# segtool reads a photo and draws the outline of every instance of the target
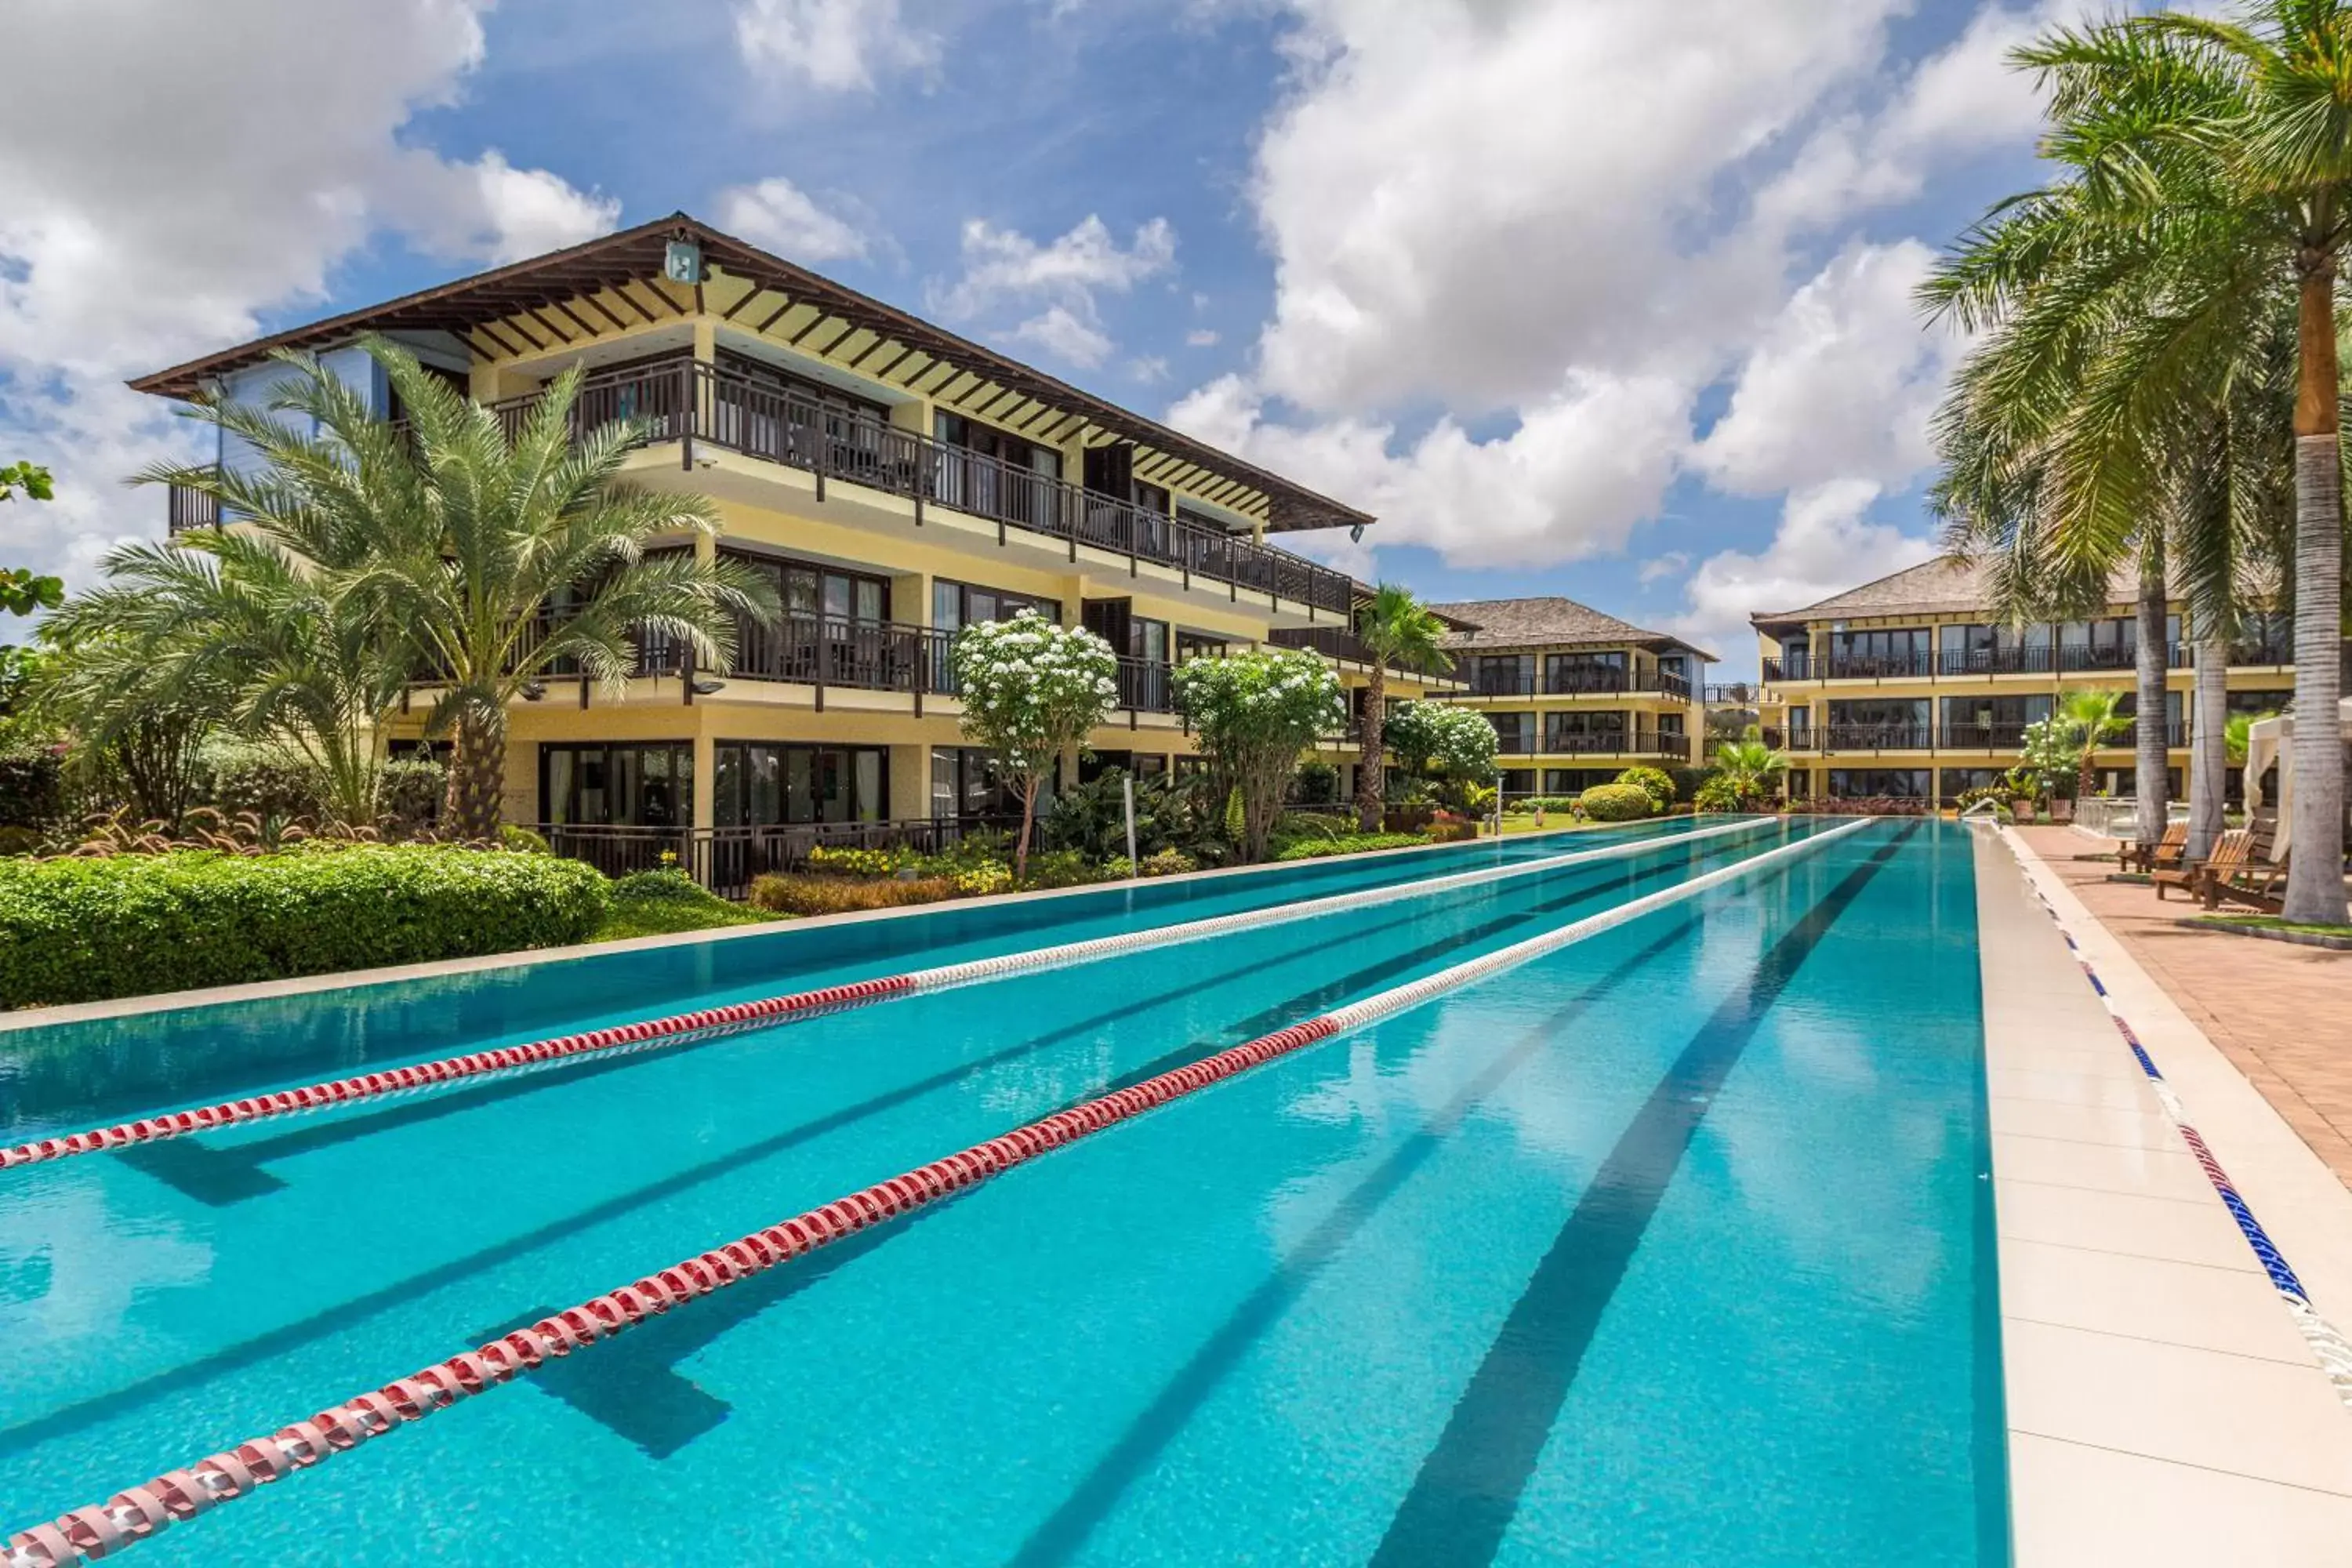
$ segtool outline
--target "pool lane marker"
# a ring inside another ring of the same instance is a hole
[[[9,1537],[0,1557],[6,1568],[52,1568],[102,1558],[155,1532],[514,1378],[517,1374],[611,1337],[640,1321],[759,1274],[872,1226],[928,1206],[1069,1143],[1318,1042],[1339,1037],[1738,879],[1780,866],[1874,825],[1860,817],[1433,973],[1076,1106],[741,1237],[294,1423]]]
[[[2158,1100],[2250,1247],[2342,1403],[2352,1409],[2352,1342],[2318,1311],[2295,1272],[2187,1116],[2186,1108],[2129,1024],[2065,921],[2031,870],[2017,840],[2004,828],[2000,835],[2033,893],[2053,923]]]
[[[1759,833],[1780,826],[1776,818],[1748,818],[1713,827],[1635,840],[1576,853],[1132,931],[677,1015],[376,1071],[189,1110],[160,1113],[113,1125],[0,1148],[0,1171],[424,1089],[488,1074],[502,1073],[593,1053],[680,1044],[688,1037],[824,1014],[889,999],[1167,946],[1551,871],[1569,866],[1630,858],[1660,848]]]

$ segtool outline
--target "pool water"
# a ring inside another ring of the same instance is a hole
[[[1884,823],[1211,1089],[700,1301],[137,1547],[153,1563],[767,1560],[817,1563],[1999,1563],[2006,1537],[1973,895],[1967,835],[1948,825]],[[1795,818],[1754,836],[1682,845],[1665,826],[1653,852],[614,1058],[0,1174],[0,1533],[94,1500],[713,1245],[1089,1096],[1833,826]],[[678,951],[613,957],[592,984],[541,964],[404,1039],[391,1018],[432,1016],[433,997],[374,987],[362,1029],[324,1017],[351,998],[301,998],[293,1042],[192,1009],[109,1037],[150,1109],[318,1077],[320,1064],[404,1059],[597,1022],[1493,863],[1494,848],[1060,900],[758,939],[700,992]],[[92,1073],[19,1077],[16,1122],[70,1126],[124,1091]],[[1597,846],[1586,836],[1504,845],[1513,859]]]

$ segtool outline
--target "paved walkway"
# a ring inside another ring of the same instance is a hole
[[[2146,886],[2108,882],[2114,862],[2074,858],[2095,852],[2098,842],[2069,828],[2027,826],[2019,834],[2256,1088],[2347,1186],[2352,1189],[2352,954],[2189,930],[2175,922],[2194,909],[2177,898],[2160,904]]]

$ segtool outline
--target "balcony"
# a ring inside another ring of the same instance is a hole
[[[173,535],[188,530],[218,527],[221,518],[219,503],[216,498],[208,493],[178,484],[168,485],[167,506],[167,531]]]
[[[929,505],[996,522],[1000,544],[1012,529],[1063,541],[1075,562],[1080,545],[1180,570],[1188,582],[1195,577],[1347,616],[1353,608],[1354,584],[1346,575],[1289,552],[1142,508],[691,359],[679,359],[586,377],[572,415],[576,431],[630,418],[648,422],[648,443],[678,442],[683,464],[691,468],[698,445],[714,447],[814,474],[820,501],[829,483],[845,483],[912,500],[918,522]],[[538,401],[535,394],[490,405],[506,429],[513,433]]]
[[[1375,662],[1373,654],[1353,631],[1342,626],[1275,627],[1267,638],[1274,646],[1311,649],[1335,660],[1351,662],[1368,666]],[[1422,682],[1461,685],[1459,677],[1448,671],[1425,670],[1393,658],[1386,661],[1387,668],[1396,674]]]
[[[1472,699],[1546,696],[1614,696],[1629,694],[1658,694],[1687,700],[1692,691],[1687,679],[1656,671],[1646,675],[1630,671],[1580,671],[1549,677],[1508,675],[1497,672],[1475,672],[1466,678],[1467,690],[1460,695]]]
[[[1947,723],[1939,728],[1927,725],[1834,724],[1800,729],[1790,733],[1788,750],[1809,752],[1873,752],[1895,751],[1977,751],[2014,752],[2023,745],[2024,723]],[[2186,721],[2176,721],[2166,724],[2168,748],[2179,748],[2189,743],[2189,726]],[[2130,751],[2137,737],[2128,731],[2102,744],[2101,751]],[[1767,731],[1768,742],[1778,731]]]
[[[1929,725],[1884,724],[1832,724],[1810,731],[1821,749],[1832,752],[1912,750],[1929,750],[1933,748],[1932,731]]]

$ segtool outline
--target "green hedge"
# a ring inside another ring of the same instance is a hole
[[[1637,784],[1618,783],[1587,788],[1579,798],[1579,806],[1591,821],[1605,823],[1634,820],[1653,815],[1654,798]]]
[[[584,941],[595,931],[610,904],[609,884],[590,866],[551,857],[423,846],[366,846],[249,857],[195,852],[104,858],[0,861],[0,1007],[59,1004],[485,954]]]

